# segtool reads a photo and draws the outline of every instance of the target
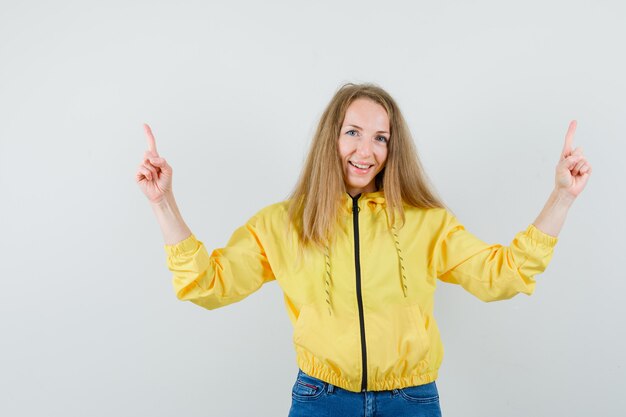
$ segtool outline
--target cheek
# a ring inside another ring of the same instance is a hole
[[[350,145],[348,141],[342,140],[341,137],[338,141],[338,151],[342,160],[346,158],[350,153]]]
[[[377,154],[377,160],[379,164],[384,165],[384,164],[386,161],[388,153],[388,150],[386,146],[385,148],[381,148]]]

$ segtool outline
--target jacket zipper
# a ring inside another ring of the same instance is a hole
[[[364,319],[364,315],[361,285],[360,255],[359,242],[359,234],[358,215],[359,211],[358,201],[361,194],[359,194],[353,198],[353,209],[354,245],[355,260],[356,282],[357,302],[358,302],[360,326],[362,362],[362,378],[361,391],[367,391],[367,364],[366,345]]]

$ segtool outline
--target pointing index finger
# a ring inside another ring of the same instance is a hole
[[[150,127],[148,124],[144,123],[144,128],[147,138],[149,148],[150,152],[158,156],[158,152],[157,152],[155,139]]]
[[[561,159],[564,159],[571,154],[572,150],[572,146],[574,134],[577,126],[577,122],[576,120],[572,120],[569,125],[567,133],[566,132],[564,147],[562,152]]]

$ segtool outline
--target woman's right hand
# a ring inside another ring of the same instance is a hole
[[[172,193],[172,169],[167,163],[165,159],[160,157],[157,152],[155,139],[149,126],[144,123],[144,129],[147,137],[148,145],[148,149],[144,154],[143,161],[139,164],[135,179],[142,191],[153,205],[162,201],[168,193]]]

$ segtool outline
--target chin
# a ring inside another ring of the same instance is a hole
[[[370,180],[372,181],[366,182],[355,182],[347,183],[346,186],[347,189],[351,189],[360,190],[358,193],[368,192],[375,191],[376,187],[374,183],[374,179]],[[370,191],[366,191],[370,185],[371,184],[372,186]]]

